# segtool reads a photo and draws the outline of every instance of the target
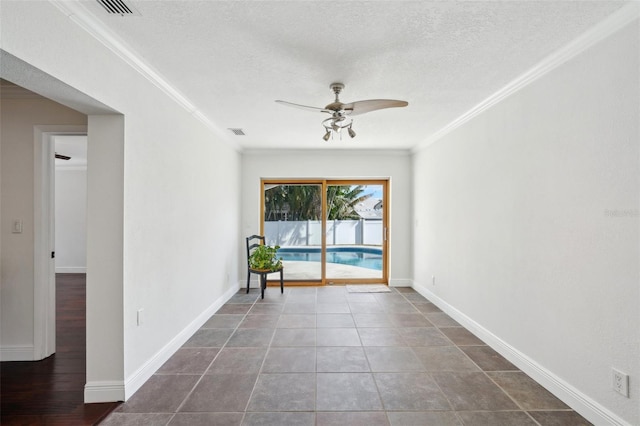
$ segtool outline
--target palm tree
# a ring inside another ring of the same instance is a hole
[[[288,220],[292,221],[321,220],[321,185],[276,185],[265,190],[265,221]],[[329,185],[327,189],[327,220],[347,220],[360,218],[355,209],[356,205],[371,197],[371,194],[362,195],[365,186],[359,185]]]
[[[320,220],[321,216],[321,186],[317,185],[292,185],[288,187],[287,199],[291,212],[292,220],[302,221],[303,220]]]
[[[328,220],[340,220],[359,219],[360,217],[355,209],[356,205],[364,201],[372,196],[372,194],[362,195],[364,189],[363,185],[347,186],[332,185],[327,187],[327,204]]]
[[[288,211],[288,205],[286,202],[286,192],[283,186],[279,185],[276,185],[272,187],[265,189],[265,197],[264,201],[265,207],[265,221],[273,221],[282,220]]]
[[[290,220],[296,221],[309,220],[320,220],[321,216],[321,187],[318,185],[277,185],[265,190],[265,221]]]

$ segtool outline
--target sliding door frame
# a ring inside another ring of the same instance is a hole
[[[380,283],[388,285],[389,251],[389,179],[291,179],[284,179],[262,178],[260,186],[260,234],[264,236],[265,228],[265,186],[270,185],[321,185],[321,203],[322,212],[321,223],[321,276],[319,280],[298,281],[290,280],[284,283],[293,286],[312,286],[332,284],[359,284]],[[327,206],[327,187],[337,185],[382,185],[383,214],[382,233],[382,278],[337,279],[336,278],[326,279],[326,258]],[[285,281],[286,279],[286,267],[285,269]]]

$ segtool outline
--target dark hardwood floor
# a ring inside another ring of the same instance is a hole
[[[86,320],[85,309],[86,293],[85,288],[86,278],[85,274],[56,274],[56,281],[56,353],[42,361],[19,362],[0,362],[0,424],[5,425],[90,425],[97,424],[120,403],[90,404],[83,404],[86,372]]]

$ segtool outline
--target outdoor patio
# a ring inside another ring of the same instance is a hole
[[[320,279],[321,275],[321,263],[310,261],[283,261],[284,269],[284,276],[285,280],[307,280]],[[328,281],[333,278],[338,279],[361,278],[382,278],[382,271],[366,268],[348,265],[330,263],[326,263],[326,273]]]

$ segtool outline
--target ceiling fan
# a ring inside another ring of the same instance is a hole
[[[345,86],[341,83],[332,83],[329,88],[335,93],[335,101],[322,108],[302,105],[280,100],[276,100],[279,104],[330,114],[330,117],[321,122],[325,130],[324,140],[328,141],[333,135],[338,134],[342,137],[341,130],[345,128],[352,139],[356,134],[352,128],[353,120],[351,116],[357,115],[381,109],[407,106],[408,102],[399,100],[377,99],[365,100],[348,103],[342,103],[339,99],[339,95]]]

